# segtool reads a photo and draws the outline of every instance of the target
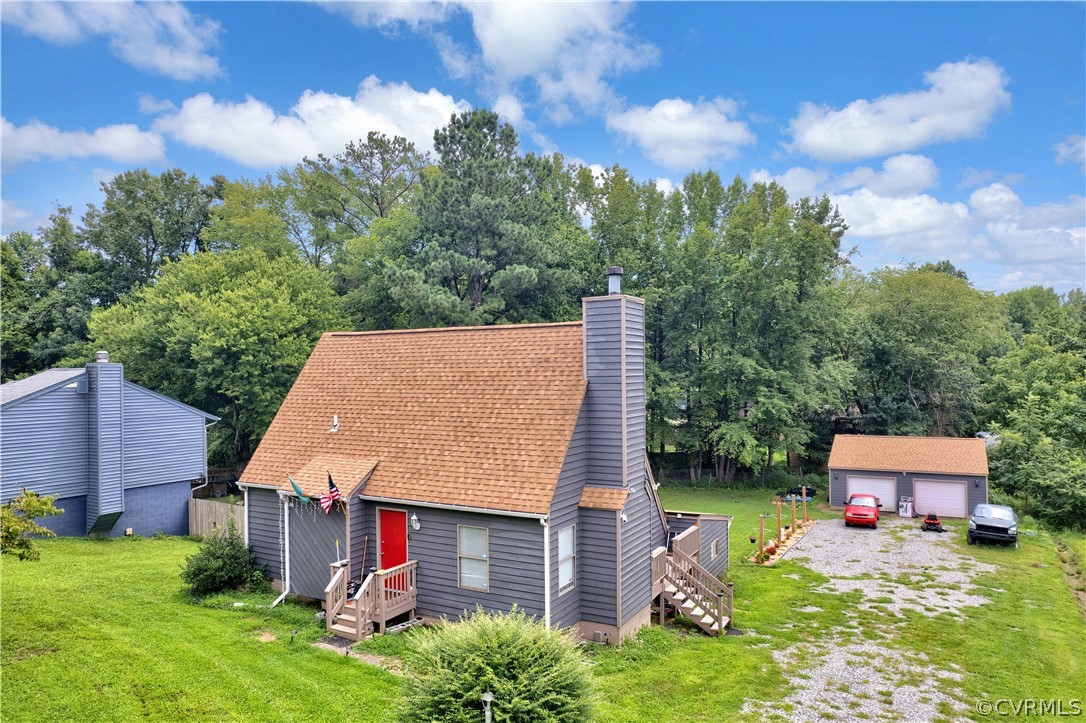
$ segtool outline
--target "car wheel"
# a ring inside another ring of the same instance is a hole
[[[974,545],[975,541],[972,535],[967,535],[967,544],[970,545]]]
[[[878,528],[878,524],[877,522],[873,524],[872,527],[873,530]]]
[[[846,520],[844,524],[845,524],[846,527],[851,527],[852,525],[852,523]]]

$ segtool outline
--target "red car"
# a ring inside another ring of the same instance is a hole
[[[854,494],[847,500],[844,515],[846,527],[854,525],[869,525],[876,529],[879,520],[881,504],[879,499],[875,496],[870,494]]]

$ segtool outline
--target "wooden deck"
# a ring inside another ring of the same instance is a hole
[[[700,547],[700,529],[695,526],[686,530],[672,540],[672,550],[670,554],[664,547],[657,548],[652,555],[653,597],[659,599],[659,612],[661,624],[665,618],[666,603],[672,604],[676,610],[694,622],[698,627],[711,636],[719,635],[730,626],[733,607],[732,590],[699,564],[696,557]]]

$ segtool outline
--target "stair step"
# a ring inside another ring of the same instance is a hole
[[[340,637],[352,640],[358,640],[359,638],[358,633],[355,627],[337,623],[335,623],[329,628]]]

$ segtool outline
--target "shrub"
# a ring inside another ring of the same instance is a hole
[[[510,614],[486,613],[479,609],[462,622],[452,623],[446,621],[436,629],[423,631],[416,636],[406,658],[409,673],[402,713],[403,720],[424,721],[477,722],[483,720],[482,695],[489,690],[493,695],[492,711],[494,723],[542,721],[583,721],[592,719],[592,684],[588,661],[571,634],[563,631],[548,631],[542,622],[529,617],[514,607]]]
[[[56,537],[54,532],[38,524],[35,519],[61,514],[64,510],[55,508],[56,496],[41,497],[35,492],[24,489],[21,496],[12,500],[0,507],[0,554],[12,554],[23,560],[38,560],[41,552],[32,544],[35,537]]]
[[[187,558],[181,574],[182,579],[191,586],[192,593],[198,596],[230,589],[236,589],[248,583],[253,575],[255,568],[255,555],[246,545],[236,529],[231,516],[226,529],[215,530],[203,543],[197,553]]]

